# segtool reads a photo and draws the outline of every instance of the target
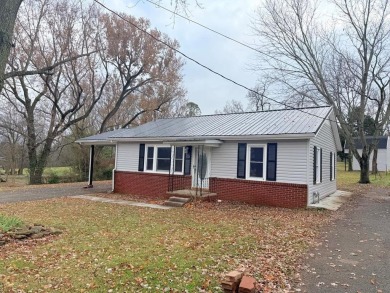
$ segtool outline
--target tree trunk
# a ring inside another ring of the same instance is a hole
[[[35,153],[34,158],[36,159],[32,161],[30,159],[30,184],[42,184],[43,182],[42,180],[44,168],[46,167],[49,156],[51,152],[51,149],[53,141],[54,140],[48,139],[45,144],[39,156],[36,155],[36,149],[30,151]]]
[[[31,185],[42,184],[42,179],[44,168],[45,167],[39,166],[35,165],[37,164],[31,164],[31,162],[29,167],[30,173],[30,180],[29,182]]]
[[[359,183],[366,184],[370,183],[369,174],[369,155],[367,155],[363,148],[363,152],[360,161],[359,159],[360,171],[360,178]]]
[[[348,157],[347,161],[348,159],[348,170],[349,172],[353,171],[353,155],[350,149],[349,150]]]
[[[12,44],[12,38],[14,26],[18,10],[23,0],[7,0],[1,1],[0,18],[0,93],[3,86],[3,78],[10,51]]]
[[[373,153],[372,166],[372,174],[376,174],[378,173],[377,162],[378,149],[376,148],[375,148]]]
[[[23,175],[24,161],[25,157],[24,152],[25,147],[24,149],[24,144],[23,142],[23,146],[21,150],[21,154],[20,163],[18,171],[18,175]]]

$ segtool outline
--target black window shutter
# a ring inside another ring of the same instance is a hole
[[[277,159],[277,143],[268,143],[267,148],[267,171],[266,180],[269,181],[276,181],[276,177]]]
[[[316,173],[317,169],[316,167],[317,163],[317,148],[318,147],[314,146],[314,150],[313,154],[314,152],[313,163],[313,184],[316,184],[317,172]]]
[[[323,174],[322,169],[322,161],[323,163],[322,154],[322,148],[320,148],[320,166],[319,164],[320,168],[320,182],[322,182],[322,172]]]
[[[246,152],[247,144],[245,143],[238,143],[238,147],[237,164],[237,178],[241,178],[245,179],[246,161]]]
[[[145,149],[145,144],[140,144],[139,153],[139,160],[138,171],[144,171],[144,165]]]
[[[192,146],[187,146],[183,149],[186,150],[184,158],[184,175],[191,175],[191,162],[192,150]]]
[[[333,156],[331,151],[330,153],[330,181],[334,180],[333,179]]]

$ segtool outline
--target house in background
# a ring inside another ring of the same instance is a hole
[[[172,192],[185,194],[192,190],[201,191],[203,195],[213,194],[213,199],[246,202],[252,204],[294,208],[305,207],[321,198],[328,196],[336,191],[336,152],[342,149],[332,107],[315,107],[310,108],[287,110],[278,110],[250,113],[210,115],[184,118],[161,119],[133,128],[118,130],[80,139],[78,143],[91,146],[91,154],[93,154],[93,146],[97,144],[110,144],[116,147],[115,169],[113,171],[113,192],[139,195],[169,197]]]
[[[378,150],[377,159],[377,167],[378,171],[387,172],[390,168],[390,144],[388,136],[379,136],[377,138],[378,142],[377,146]],[[362,143],[360,138],[354,138],[354,142],[357,149],[360,155],[362,152]],[[360,170],[360,167],[359,163],[353,155],[352,166],[353,170],[356,171]],[[371,153],[369,164],[369,170],[372,171],[372,161],[373,153]],[[367,143],[370,144],[373,140],[373,136],[366,136]],[[345,145],[345,153],[349,153],[349,148],[347,142]]]

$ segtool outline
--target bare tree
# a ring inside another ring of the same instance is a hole
[[[16,169],[19,168],[18,174],[21,174],[24,165],[25,151],[25,138],[24,134],[26,129],[23,119],[19,113],[5,100],[0,98],[0,102],[2,105],[2,110],[0,113],[0,140],[2,145],[0,148],[0,156],[4,158],[8,171],[9,175],[16,175]]]
[[[0,0],[1,9],[0,10],[0,93],[3,87],[3,83],[5,79],[22,75],[29,75],[46,73],[50,73],[51,70],[59,64],[51,64],[45,67],[32,70],[11,71],[6,74],[4,74],[10,51],[10,49],[14,46],[13,41],[13,31],[15,24],[17,15],[23,0]],[[192,1],[182,0],[175,0],[170,2],[171,6],[173,6],[175,11],[181,10],[187,12],[189,5]],[[200,7],[200,4],[195,0],[196,6]],[[161,0],[159,3],[165,2]],[[64,60],[60,61],[61,64]]]
[[[247,96],[246,96],[248,100],[248,110],[257,112],[259,111],[270,110],[271,106],[271,105],[266,95],[267,88],[271,85],[267,82],[263,81],[257,84],[251,91],[248,91]]]
[[[359,162],[361,171],[359,183],[369,183],[369,158],[376,142],[368,143],[365,137],[363,124],[368,105],[374,105],[377,114],[374,118],[375,122],[375,137],[388,121],[390,113],[390,106],[388,94],[388,84],[390,64],[388,52],[390,48],[389,9],[388,0],[371,1],[361,0],[334,0],[329,3],[328,11],[336,11],[337,15],[330,19],[319,10],[319,2],[308,0],[289,0],[285,1],[275,0],[266,0],[263,8],[259,9],[259,17],[255,25],[256,32],[262,39],[262,45],[260,49],[264,54],[262,60],[270,70],[276,82],[286,89],[294,91],[316,103],[321,104],[325,103],[333,107],[342,132],[351,148],[353,154]],[[349,119],[351,110],[357,105],[360,109],[357,117],[358,135],[362,142],[363,147],[362,154],[358,152],[354,144],[353,133]]]
[[[241,113],[245,112],[244,107],[241,101],[239,101],[232,99],[234,100],[228,101],[227,101],[223,109],[221,110],[217,110],[216,109],[215,114],[226,114],[237,113]]]
[[[78,0],[65,2],[57,0],[41,0],[40,2],[29,0],[20,9],[18,21],[15,27],[15,45],[9,58],[8,69],[13,72],[29,72],[57,64],[49,74],[29,75],[22,74],[6,79],[2,96],[23,118],[25,122],[31,184],[41,183],[43,170],[54,147],[61,147],[62,138],[69,135],[71,128],[94,114],[95,128],[103,132],[110,123],[120,123],[121,127],[142,123],[160,117],[170,117],[173,108],[179,111],[185,102],[181,71],[183,63],[173,50],[156,41],[150,39],[142,32],[129,25],[126,21],[127,17],[177,49],[179,44],[157,30],[150,30],[148,20],[138,20],[122,14],[123,19],[103,13],[94,5],[83,6]]]
[[[108,126],[120,123],[121,127],[126,127],[134,123],[144,115],[144,123],[161,113],[169,111],[167,106],[183,100],[185,92],[181,85],[182,80],[181,69],[184,64],[181,58],[176,55],[174,50],[155,40],[127,22],[135,23],[144,30],[148,30],[153,36],[164,41],[174,48],[179,48],[179,43],[155,29],[150,30],[150,22],[145,19],[139,19],[123,14],[119,17],[114,15],[104,14],[100,17],[104,28],[104,42],[105,47],[104,58],[108,65],[112,78],[107,89],[112,93],[106,93],[103,103],[105,107],[100,107],[100,112],[102,119],[99,132],[104,132]],[[115,117],[120,111],[121,121],[114,121]],[[120,107],[124,104],[128,107]],[[149,119],[145,118],[149,114]]]
[[[64,3],[54,1],[42,0],[41,2],[33,1],[28,1],[22,6],[16,26],[16,46],[9,58],[9,67],[15,71],[20,70],[42,68],[69,57],[77,55],[83,55],[87,57],[74,59],[57,66],[50,75],[42,74],[38,76],[19,75],[5,80],[3,95],[24,118],[27,128],[27,141],[30,175],[30,184],[41,183],[42,175],[54,143],[57,138],[67,131],[69,127],[88,116],[101,96],[107,76],[101,69],[96,67],[99,61],[98,54],[89,55],[89,49],[98,47],[96,35],[98,29],[92,25],[91,19],[96,17],[96,10],[92,5],[85,9],[81,9],[77,1]],[[83,92],[86,87],[89,91]]]
[[[10,50],[13,45],[13,41],[12,38],[14,26],[18,10],[23,0],[0,0],[1,7],[0,12],[0,93],[3,86],[4,75],[5,69],[7,63]]]

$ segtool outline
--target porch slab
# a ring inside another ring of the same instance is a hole
[[[320,202],[316,204],[312,204],[308,205],[308,208],[318,208],[330,210],[335,211],[339,209],[342,205],[345,202],[351,197],[352,193],[347,191],[345,191],[337,190],[336,192],[320,200]]]
[[[140,202],[131,201],[123,200],[112,199],[99,197],[83,195],[76,195],[78,196],[73,196],[71,197],[75,198],[94,201],[98,202],[109,203],[132,206],[143,207],[157,209],[162,209],[166,210],[172,208],[170,207],[161,205],[144,203]]]

